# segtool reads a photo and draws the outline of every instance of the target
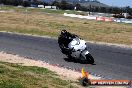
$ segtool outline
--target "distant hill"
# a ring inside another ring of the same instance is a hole
[[[104,7],[110,7],[108,5],[98,2],[91,1],[89,2],[81,3],[80,2],[81,6],[89,7],[91,4],[91,6]]]
[[[81,4],[81,6],[89,7],[91,5],[92,6],[105,7],[110,7],[107,5],[102,3],[97,0],[66,0],[72,2],[74,2],[72,3],[76,2]]]
[[[64,0],[70,3],[78,3],[82,5],[80,6],[84,6],[87,7],[91,5],[92,6],[105,7],[110,7],[107,5],[102,3],[97,0]],[[56,1],[54,0],[41,0],[47,2],[51,2]],[[57,1],[61,1],[62,0],[55,0]]]
[[[89,7],[91,5],[92,6],[105,7],[110,7],[107,5],[102,3],[97,0],[64,0],[70,3],[78,3],[82,6]],[[54,1],[63,1],[61,0],[23,0],[26,1],[43,1],[48,3],[52,3]]]

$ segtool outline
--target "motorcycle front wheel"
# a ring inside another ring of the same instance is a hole
[[[95,60],[94,62],[94,59],[90,53],[89,53],[84,56],[86,56],[86,60],[89,62],[87,63],[94,64]]]

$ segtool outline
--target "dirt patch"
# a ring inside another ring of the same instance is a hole
[[[51,65],[42,61],[37,60],[39,61],[37,61],[22,57],[21,57],[17,55],[8,54],[3,52],[0,52],[0,61],[4,62],[17,63],[21,64],[25,66],[35,66],[47,68],[50,70],[56,72],[59,76],[60,74],[61,79],[62,78],[67,80],[78,81],[76,80],[82,76],[80,72],[75,71],[64,68],[59,67]],[[89,78],[94,79],[100,79],[100,77],[94,77],[96,76],[89,75]]]

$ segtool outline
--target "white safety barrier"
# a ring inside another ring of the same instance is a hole
[[[81,18],[90,19],[94,19],[95,21],[96,17],[94,16],[82,16],[82,15],[70,14],[64,13],[64,16],[74,17]]]
[[[74,17],[81,18],[89,19],[94,20],[108,22],[114,22],[112,21],[117,22],[130,23],[132,23],[132,20],[129,20],[124,18],[122,19],[123,18],[118,19],[111,17],[105,17],[91,16],[85,16],[73,14],[70,14],[64,13],[64,16]]]
[[[118,19],[120,18],[116,18],[115,17],[114,22],[119,22],[128,23],[132,23],[132,19],[128,19],[122,18]]]

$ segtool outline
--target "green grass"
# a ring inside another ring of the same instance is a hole
[[[2,9],[10,10],[12,9],[16,11],[14,12],[0,13],[0,31],[4,31],[22,33],[26,34],[41,35],[39,36],[47,35],[53,37],[57,37],[62,29],[65,29],[72,33],[74,33],[78,35],[82,38],[89,41],[103,42],[114,43],[123,44],[132,45],[132,25],[130,24],[121,23],[109,22],[96,21],[92,20],[80,19],[75,18],[65,17],[62,15],[64,12],[71,13],[77,13],[77,11],[70,11],[58,10],[40,9],[36,8],[32,9],[28,8],[28,12],[24,11],[26,10],[26,8],[8,7],[2,7]],[[48,14],[49,13],[51,14]]]
[[[27,10],[29,12],[44,12],[49,13],[60,14],[64,14],[65,12],[71,14],[81,14],[81,13],[74,10],[70,10],[64,11],[66,10],[60,10],[48,9],[34,8],[28,8],[24,7],[20,8],[22,7],[8,6],[1,6],[1,9],[0,10],[4,10],[8,11],[13,10],[17,12],[25,12]],[[85,12],[82,12],[83,15]]]
[[[23,66],[16,64],[1,62],[0,63],[0,88],[75,88],[75,86],[72,86],[69,81],[64,80],[60,79],[58,75],[56,73],[49,70],[45,68],[33,66]]]

